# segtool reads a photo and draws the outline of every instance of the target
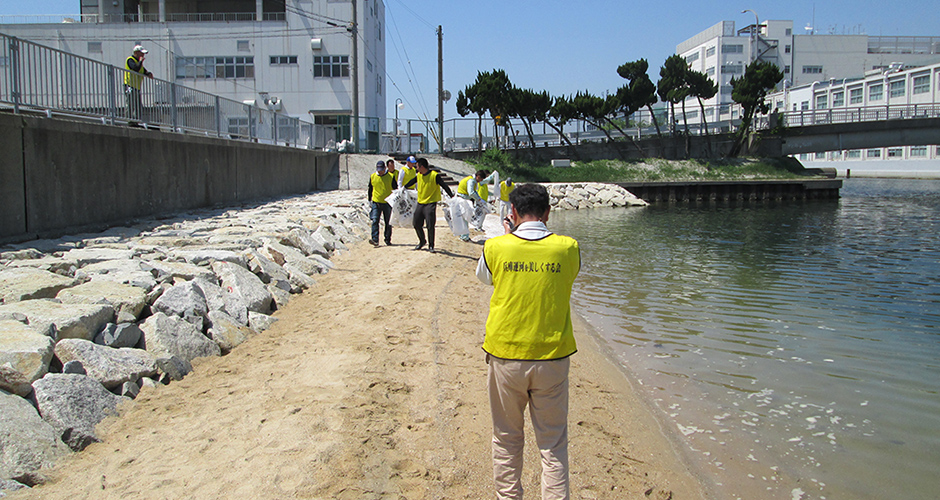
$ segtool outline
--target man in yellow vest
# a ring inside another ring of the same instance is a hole
[[[486,240],[476,273],[481,282],[494,285],[483,345],[488,365],[488,388],[493,426],[492,451],[497,499],[521,499],[524,437],[524,411],[528,405],[542,459],[542,499],[569,499],[569,473],[567,445],[568,379],[570,356],[576,352],[570,309],[570,294],[581,263],[578,242],[572,238],[553,234],[545,225],[550,212],[549,195],[543,185],[525,184],[517,187],[510,195],[513,222],[503,223],[507,234]]]
[[[417,174],[416,167],[416,160],[415,156],[408,156],[403,167],[399,170],[398,183],[400,186],[407,187],[410,181],[415,178]],[[414,190],[416,186],[412,185],[410,189]]]
[[[413,223],[419,242],[414,249],[420,251],[427,243],[429,252],[434,253],[436,214],[437,204],[441,199],[441,189],[445,191],[449,197],[454,197],[453,193],[437,172],[430,169],[429,164],[426,158],[417,158],[417,176],[406,184],[406,188],[416,184],[417,192],[417,205],[413,219]],[[427,240],[423,228],[426,224],[427,230]]]
[[[133,50],[133,54],[126,59],[125,64],[124,83],[128,106],[128,116],[130,125],[137,125],[137,121],[141,120],[143,112],[141,93],[142,81],[144,77],[153,78],[153,74],[144,68],[143,63],[145,56],[149,51],[140,45],[136,45]]]
[[[386,198],[398,187],[397,182],[387,170],[385,162],[379,160],[376,165],[376,172],[371,174],[368,189],[368,198],[371,203],[370,219],[372,223],[370,244],[377,247],[379,239],[379,233],[380,217],[384,219],[385,228],[384,233],[385,244],[391,246],[392,228],[389,222],[392,210],[391,205],[386,202]]]
[[[500,221],[509,216],[511,212],[511,205],[508,197],[515,187],[511,178],[509,178],[499,183],[499,193],[498,208]]]

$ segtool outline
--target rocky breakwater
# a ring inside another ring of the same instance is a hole
[[[0,248],[0,497],[4,491],[42,483],[42,469],[61,457],[97,441],[95,425],[144,388],[167,384],[188,374],[195,358],[223,355],[276,320],[271,314],[290,300],[290,296],[315,285],[315,277],[332,269],[331,256],[368,237],[369,221],[363,191],[334,191],[221,210],[194,212],[95,234],[36,241]]]
[[[608,207],[647,206],[647,202],[635,196],[624,188],[613,184],[597,183],[546,183],[545,185],[549,193],[551,205],[554,210],[592,209],[590,208]]]

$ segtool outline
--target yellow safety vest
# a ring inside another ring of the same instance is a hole
[[[409,182],[416,177],[417,173],[415,169],[407,167],[403,167],[404,177],[401,186],[405,186]],[[410,189],[414,190],[416,186],[412,186]]]
[[[457,191],[457,195],[469,195],[468,186],[469,181],[473,176],[467,176],[459,181]]]
[[[392,176],[387,173],[383,175],[373,172],[370,177],[370,182],[372,186],[372,202],[381,203],[385,203],[387,198],[392,192]]]
[[[515,188],[515,184],[509,185],[506,184],[506,181],[502,181],[500,184],[500,200],[507,202],[509,202],[509,195]]]
[[[141,62],[138,72],[132,71],[129,62],[132,59],[137,62],[133,56],[129,56],[125,62],[125,69],[127,70],[124,75],[124,84],[132,87],[140,91],[144,72],[144,68]]]
[[[573,283],[580,269],[580,254],[578,242],[572,238],[553,234],[539,240],[524,240],[513,233],[488,239],[484,245],[484,259],[493,279],[494,289],[491,300],[483,348],[488,353],[498,358],[518,360],[548,360],[565,358],[577,351],[573,332],[570,308],[570,297]]]
[[[431,170],[426,175],[417,174],[417,202],[420,204],[427,204],[439,202],[441,198],[440,188],[437,183],[438,172]]]
[[[488,201],[489,192],[488,190],[488,186],[485,184],[481,183],[477,184],[477,192],[481,199],[485,201]]]

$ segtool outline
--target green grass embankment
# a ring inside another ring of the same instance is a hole
[[[573,161],[570,168],[554,168],[546,164],[530,164],[513,159],[510,155],[498,150],[488,150],[482,156],[467,161],[482,169],[498,170],[503,178],[508,175],[518,182],[651,182],[686,181],[717,181],[783,179],[792,179],[804,177],[802,164],[791,158],[699,160],[674,160],[652,159],[629,161],[615,160]]]

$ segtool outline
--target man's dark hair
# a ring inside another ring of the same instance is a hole
[[[541,216],[550,209],[550,200],[549,195],[545,187],[539,184],[520,184],[509,194],[510,202],[520,216],[532,215]]]
[[[417,159],[417,164],[426,168],[430,168],[429,163],[427,159],[422,157]]]

